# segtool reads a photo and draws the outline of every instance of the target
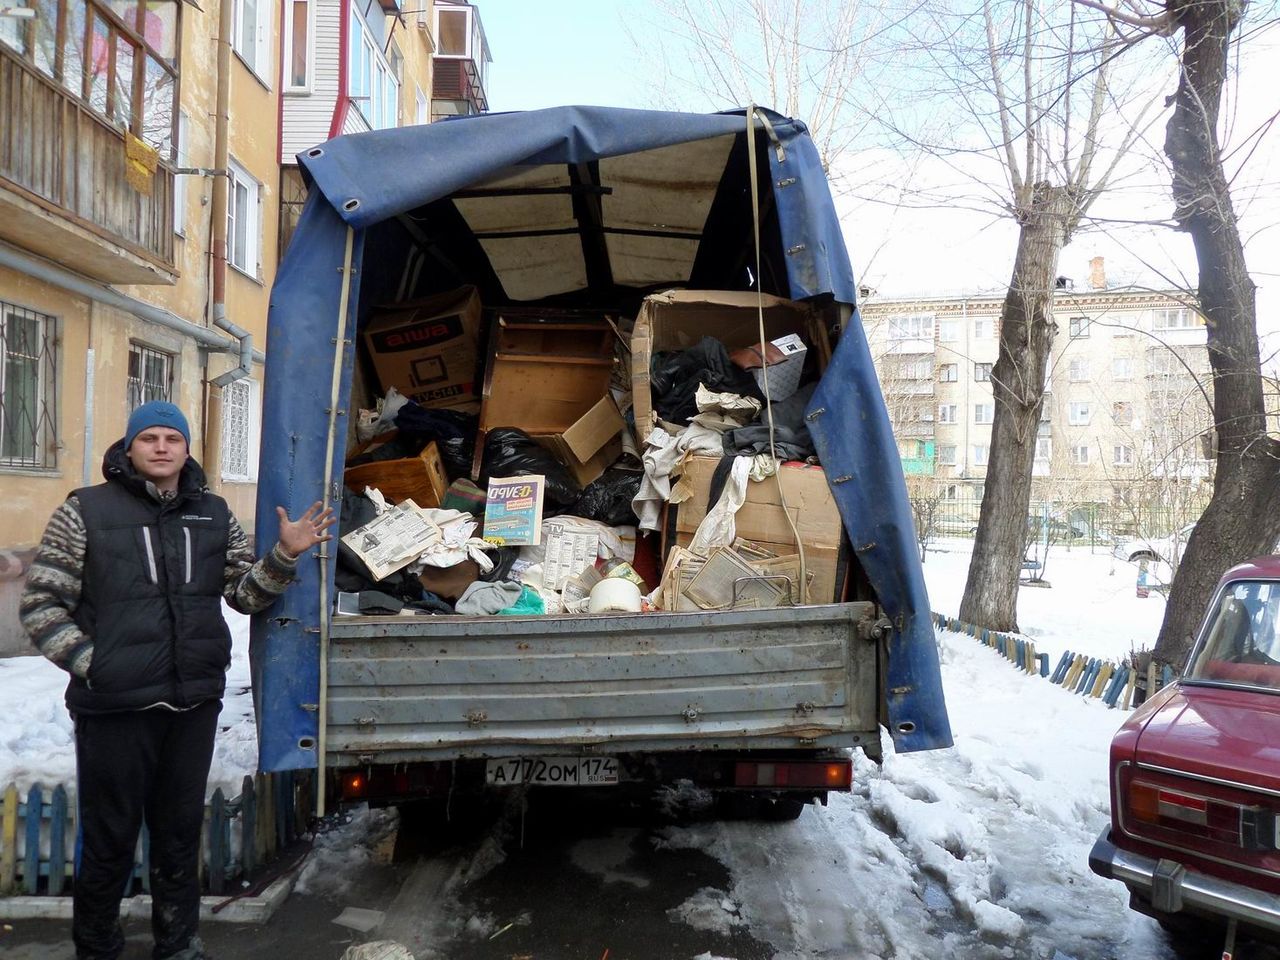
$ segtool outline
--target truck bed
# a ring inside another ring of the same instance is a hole
[[[332,621],[328,659],[327,761],[330,766],[544,754],[834,747],[877,742],[877,645],[859,637],[858,623],[876,616],[870,602],[747,611],[525,618],[509,617],[337,617]]]

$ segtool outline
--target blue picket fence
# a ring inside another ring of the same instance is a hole
[[[1102,700],[1111,708],[1130,709],[1138,676],[1132,664],[1126,661],[1116,662],[1065,651],[1051,672],[1048,654],[1036,652],[1033,641],[969,624],[952,617],[934,613],[933,618],[936,627],[968,635],[994,649],[1028,675],[1037,675],[1076,694]],[[1147,675],[1146,688],[1149,694],[1174,680],[1173,671],[1167,666],[1157,670],[1153,664]]]
[[[305,833],[312,807],[313,775],[309,770],[244,776],[240,794],[228,800],[221,788],[215,790],[206,805],[199,867],[202,886],[209,894],[221,895],[242,879],[247,881],[277,858],[280,852]],[[74,873],[77,839],[75,806],[68,802],[68,789],[59,783],[50,790],[39,784],[32,785],[23,798],[15,784],[9,784],[0,795],[0,895],[62,895],[67,892]],[[134,882],[127,894],[150,892],[150,839],[144,824],[135,857]]]

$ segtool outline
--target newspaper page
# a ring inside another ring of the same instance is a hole
[[[541,475],[523,475],[506,478],[491,477],[488,485],[484,519],[484,539],[500,546],[539,545],[541,541],[545,477]]]
[[[440,528],[424,516],[414,501],[406,500],[341,538],[342,542],[356,554],[366,566],[374,580],[381,580],[411,563],[433,543],[441,538]]]
[[[565,589],[566,581],[578,574],[585,568],[594,565],[598,555],[600,539],[597,533],[574,532],[554,525],[548,525],[543,566],[543,583],[550,589],[561,592]]]
[[[709,554],[706,562],[683,593],[704,609],[766,608],[779,606],[786,592],[773,582],[760,579],[760,572],[728,547],[718,547]]]

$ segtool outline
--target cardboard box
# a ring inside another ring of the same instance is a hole
[[[553,452],[574,474],[580,485],[585,486],[597,478],[622,455],[622,444],[619,435],[625,427],[625,422],[611,397],[607,396],[600,400],[586,413],[561,433],[533,435],[535,440]]]
[[[716,337],[731,351],[760,343],[757,293],[736,291],[670,291],[645,298],[637,317],[631,340],[633,401],[637,436],[642,445],[654,425],[655,416],[652,405],[650,374],[653,354],[663,351],[685,349],[695,345],[705,336]],[[830,353],[822,317],[817,308],[807,303],[767,296],[763,297],[765,334],[771,341],[794,333],[816,350],[819,370],[825,369]]]
[[[736,515],[737,537],[765,545],[780,556],[795,553],[795,536],[787,519],[787,511],[794,520],[804,546],[807,571],[812,578],[808,603],[828,603],[837,600],[838,581],[844,580],[839,569],[843,526],[831,491],[822,467],[796,463],[785,463],[780,468],[780,475],[749,483],[745,502]],[[666,545],[687,546],[707,512],[711,478],[719,460],[709,457],[693,457],[686,462],[685,475],[695,492],[693,497],[677,506],[668,505],[664,526]],[[788,508],[784,513],[778,483],[782,484]]]
[[[481,304],[474,287],[469,286],[427,299],[382,307],[373,313],[363,335],[383,392],[393,386],[407,397],[426,407],[440,407],[475,411],[477,398],[478,339],[481,323]]]
[[[450,484],[435,442],[430,442],[417,457],[378,461],[345,468],[343,481],[347,488],[355,492],[362,492],[367,487],[377,488],[392,504],[411,499],[426,508],[440,507]]]

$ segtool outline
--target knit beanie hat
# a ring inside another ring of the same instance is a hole
[[[178,431],[190,447],[190,433],[186,418],[177,406],[167,401],[157,400],[143,404],[134,410],[128,420],[125,438],[125,450],[127,451],[138,434],[150,427],[160,426]]]

